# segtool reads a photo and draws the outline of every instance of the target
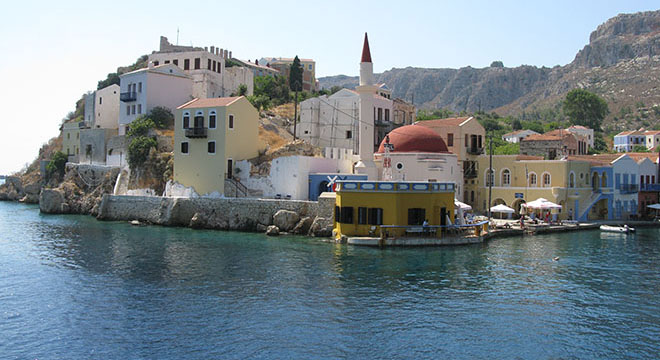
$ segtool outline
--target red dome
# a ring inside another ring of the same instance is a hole
[[[407,125],[395,129],[388,134],[390,143],[394,145],[394,150],[391,152],[409,152],[432,153],[445,153],[449,152],[444,140],[434,131],[424,126],[416,125]],[[388,137],[386,137],[379,146],[378,153],[384,153],[384,145]]]

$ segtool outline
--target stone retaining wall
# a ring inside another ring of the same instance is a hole
[[[280,210],[288,210],[297,213],[301,218],[308,217],[316,221],[322,215],[332,214],[332,209],[319,209],[319,203],[310,201],[240,198],[176,198],[141,196],[105,195],[99,209],[98,219],[102,220],[137,221],[168,226],[192,226],[191,220],[195,217],[203,217],[204,221],[200,224],[196,222],[194,226],[213,229],[253,231],[273,224],[273,216]],[[323,219],[325,227],[332,223],[332,219]],[[335,206],[328,201],[323,206]]]

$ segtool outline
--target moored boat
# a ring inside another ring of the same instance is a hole
[[[635,229],[626,225],[622,226],[624,227],[619,226],[601,225],[600,228],[601,231],[611,232],[622,233],[628,233],[635,232]]]

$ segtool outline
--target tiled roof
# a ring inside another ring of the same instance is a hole
[[[584,126],[578,125],[573,125],[571,126],[566,130],[571,129],[577,129],[586,130],[590,130],[590,129]]]
[[[624,153],[627,155],[637,162],[638,162],[646,158],[647,158],[654,162],[657,162],[659,154],[657,152],[641,153],[629,152],[631,153]]]
[[[619,153],[614,154],[605,154],[583,155],[569,155],[567,160],[576,160],[587,161],[593,164],[598,165],[608,165],[625,154]]]
[[[534,134],[529,136],[521,140],[524,141],[561,141],[561,139],[558,135],[538,134]]]
[[[517,135],[521,133],[530,131],[535,134],[539,134],[538,133],[532,130],[526,129],[522,129],[524,130],[519,130],[508,133],[503,135],[503,137],[506,137],[513,136]]]
[[[434,127],[453,126],[457,126],[473,117],[458,117],[456,118],[449,118],[441,119],[427,120],[419,121],[418,124],[428,127]]]
[[[624,131],[617,134],[614,136],[619,136],[636,135],[642,135],[643,133],[637,130],[633,130],[631,131]]]
[[[201,99],[197,98],[186,103],[176,108],[179,109],[206,108],[209,107],[223,107],[229,105],[241,97],[241,96],[237,97],[233,97],[211,98]]]
[[[660,134],[660,131],[656,130],[648,130],[644,132],[643,135],[656,135]]]

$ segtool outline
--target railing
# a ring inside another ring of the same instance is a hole
[[[477,155],[482,154],[484,149],[482,148],[484,147],[469,147],[465,149],[468,154]]]
[[[232,184],[234,186],[235,190],[235,197],[248,197],[249,193],[249,189],[238,180],[232,177],[229,177],[229,174],[225,174],[225,180]]]
[[[392,236],[403,237],[436,237],[440,235],[440,233],[456,234],[460,235],[465,232],[480,233],[488,232],[484,229],[484,225],[488,224],[488,221],[482,221],[477,223],[460,225],[456,224],[442,225],[380,225],[380,237],[384,238]]]
[[[620,192],[623,193],[633,193],[638,192],[638,188],[639,189],[637,184],[621,184],[620,188]]]
[[[135,92],[122,92],[124,93],[120,93],[120,101],[125,102],[135,101],[137,98],[137,93]]]
[[[189,128],[185,129],[185,136],[189,138],[203,138],[207,137],[207,128],[203,127],[192,127],[194,128]]]
[[[640,190],[643,191],[660,191],[660,184],[641,184],[640,186]]]
[[[477,177],[478,174],[476,170],[474,169],[465,169],[464,172],[464,178],[468,179],[472,179]]]
[[[383,127],[387,127],[391,125],[392,125],[392,123],[388,121],[381,120],[377,120],[374,122],[375,126]]]

